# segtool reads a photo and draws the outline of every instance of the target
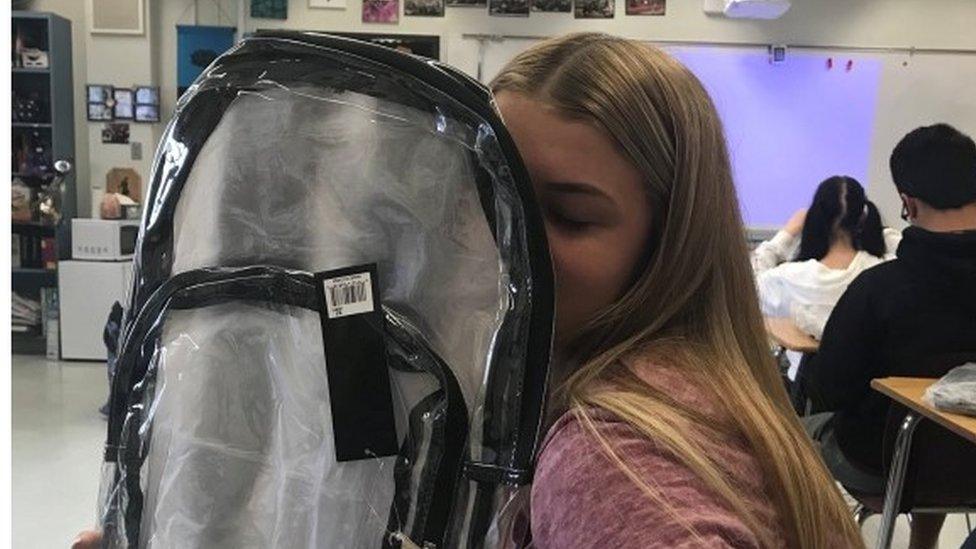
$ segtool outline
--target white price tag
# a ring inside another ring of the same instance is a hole
[[[327,279],[323,281],[326,300],[328,317],[333,319],[353,315],[371,312],[374,310],[371,277],[369,272],[350,274]]]

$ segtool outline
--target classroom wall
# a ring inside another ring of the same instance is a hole
[[[889,161],[891,151],[903,136],[916,127],[937,122],[947,122],[976,139],[976,77],[976,55],[925,55],[892,54],[882,56],[883,62],[869,168],[868,194],[878,207],[886,223],[892,226],[902,227],[907,224],[900,219],[901,202],[890,176]]]
[[[152,37],[156,30],[148,24],[145,36],[89,35],[87,72],[88,82],[94,84],[108,84],[118,87],[131,87],[135,85],[155,85],[153,62]],[[102,144],[101,133],[104,123],[88,123],[91,202],[92,217],[97,217],[101,196],[104,191],[107,172],[116,167],[132,167],[141,175],[144,189],[148,182],[152,158],[162,125],[130,122],[130,143],[140,143],[142,147],[142,159],[133,159],[131,145],[113,144]]]
[[[145,34],[138,36],[91,34],[86,8],[86,0],[37,0],[31,9],[56,13],[72,21],[73,77],[75,88],[75,137],[77,201],[78,215],[97,217],[107,172],[114,167],[132,167],[142,175],[144,187],[148,179],[152,156],[161,131],[162,124],[142,124],[130,123],[130,142],[142,144],[142,160],[132,159],[130,145],[102,144],[101,131],[105,123],[87,122],[86,84],[109,84],[118,87],[129,87],[135,85],[154,85],[159,76],[153,54],[154,37],[158,31],[153,25],[152,10],[147,8]],[[147,0],[151,4],[168,3],[173,0]]]
[[[267,27],[317,30],[433,34],[441,36],[442,58],[475,76],[481,58],[503,61],[535,40],[510,39],[485,43],[463,35],[473,33],[536,37],[583,30],[603,31],[646,40],[754,44],[780,43],[829,47],[836,49],[870,47],[967,50],[971,53],[878,54],[884,62],[870,160],[869,191],[888,221],[898,225],[898,200],[889,183],[887,156],[897,139],[914,126],[938,120],[950,121],[971,134],[976,134],[976,105],[959,91],[976,89],[976,35],[970,28],[976,17],[976,1],[967,0],[795,0],[790,12],[775,21],[740,21],[704,15],[701,0],[670,0],[666,17],[625,17],[623,0],[617,0],[615,20],[575,20],[571,14],[533,14],[528,18],[489,17],[484,9],[448,8],[444,18],[403,17],[397,25],[361,23],[361,0],[348,0],[348,9],[341,11],[308,8],[308,0],[289,0],[287,21],[250,18],[249,0],[148,0],[149,29],[145,37],[85,37],[87,81],[112,77],[112,81],[98,82],[127,85],[150,79],[160,85],[163,114],[171,112],[176,100],[176,24],[234,25],[245,33]],[[106,168],[125,161],[121,146],[100,144],[100,125],[90,124],[86,131],[78,131],[80,151],[83,135],[89,138],[92,201],[97,207]],[[40,0],[36,8],[77,16],[85,0]],[[138,140],[158,138],[163,125],[138,128]],[[146,179],[153,146],[144,143],[144,161],[135,164]],[[82,98],[85,81],[76,70],[77,97]],[[79,207],[86,194],[80,181]],[[84,118],[84,108],[77,108],[78,116]],[[483,77],[491,76],[483,65]]]
[[[38,11],[54,12],[72,22],[72,74],[74,86],[75,148],[75,179],[78,190],[77,197],[77,211],[81,216],[90,211],[90,200],[89,183],[90,175],[86,110],[84,106],[85,92],[84,83],[87,77],[87,30],[85,26],[85,12],[84,1],[51,0],[37,0],[32,7]]]
[[[790,10],[782,18],[772,21],[744,21],[704,15],[701,0],[670,0],[665,17],[646,17],[624,16],[624,0],[617,0],[615,18],[607,20],[576,20],[569,14],[532,14],[529,18],[491,17],[482,9],[448,8],[445,18],[401,17],[398,26],[360,23],[360,0],[348,0],[349,8],[344,11],[307,8],[307,0],[289,0],[289,20],[281,21],[247,18],[245,32],[263,28],[284,28],[381,32],[385,29],[395,32],[438,34],[446,45],[445,60],[471,73],[476,69],[478,45],[461,37],[466,33],[549,36],[573,31],[603,31],[638,39],[690,41],[805,44],[832,46],[867,46],[976,49],[976,34],[971,31],[972,22],[976,20],[976,3],[971,0],[929,0],[923,3],[915,0],[795,0]]]
[[[915,126],[936,121],[950,121],[968,133],[976,136],[976,101],[958,93],[957,89],[976,89],[976,34],[969,29],[976,16],[976,2],[969,0],[933,0],[921,4],[915,0],[796,0],[788,13],[776,21],[739,21],[705,15],[698,0],[670,0],[666,17],[625,17],[623,1],[617,0],[616,17],[611,20],[575,20],[571,14],[533,14],[528,18],[489,17],[483,9],[448,8],[444,18],[400,17],[399,25],[362,24],[359,0],[349,0],[347,11],[309,9],[307,0],[290,0],[287,21],[249,18],[248,1],[224,0],[218,3],[199,1],[195,13],[200,24],[232,24],[247,32],[263,28],[284,28],[317,30],[433,34],[441,36],[442,59],[476,76],[480,59],[485,80],[506,60],[535,41],[510,38],[485,43],[463,36],[468,33],[508,35],[543,36],[582,30],[604,31],[639,39],[666,41],[799,44],[840,49],[864,47],[968,49],[971,54],[873,54],[882,60],[882,74],[866,186],[888,223],[900,227],[900,201],[891,183],[887,165],[888,154],[900,137]],[[185,2],[166,2],[164,21],[161,86],[164,112],[173,106],[176,98],[175,23],[193,24],[194,10]],[[850,57],[873,55],[850,53]]]

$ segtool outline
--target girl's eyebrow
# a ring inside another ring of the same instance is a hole
[[[598,188],[590,184],[581,182],[549,182],[544,185],[546,192],[555,192],[571,194],[584,194],[607,200],[612,202],[611,197]]]

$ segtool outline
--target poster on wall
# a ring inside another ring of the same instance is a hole
[[[370,23],[389,23],[394,24],[398,23],[399,7],[399,0],[363,0],[362,9],[362,21]]]
[[[626,15],[639,15],[664,16],[666,11],[666,0],[626,0]]]
[[[145,3],[141,0],[86,0],[86,13],[90,26],[90,34],[143,35],[145,28]]]
[[[128,144],[130,139],[130,127],[128,123],[107,123],[103,128],[101,134],[102,144]]]
[[[287,19],[287,10],[288,0],[251,0],[251,17],[258,18],[276,19],[283,20]]]
[[[443,17],[445,12],[445,7],[444,0],[405,0],[404,9],[404,16],[411,16],[438,17]]]
[[[184,92],[213,60],[233,45],[236,28],[223,26],[177,25],[177,92],[180,97]]]
[[[614,17],[614,0],[575,0],[575,18],[580,19],[608,19]]]
[[[561,13],[567,13],[572,12],[572,0],[534,0],[532,3],[532,11],[538,12]]]
[[[309,0],[309,8],[326,9],[333,9],[344,10],[347,8],[347,4],[346,0]]]
[[[447,0],[446,4],[448,8],[449,7],[468,7],[483,8],[487,7],[487,0]]]
[[[489,5],[489,14],[492,16],[498,16],[527,17],[529,14],[529,0],[490,0]]]

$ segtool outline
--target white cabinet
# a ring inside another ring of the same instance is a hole
[[[64,360],[106,360],[107,356],[102,335],[112,305],[116,300],[124,305],[124,298],[130,287],[132,272],[132,261],[113,262],[83,261],[66,260],[59,262],[59,285],[61,336],[61,355]]]

